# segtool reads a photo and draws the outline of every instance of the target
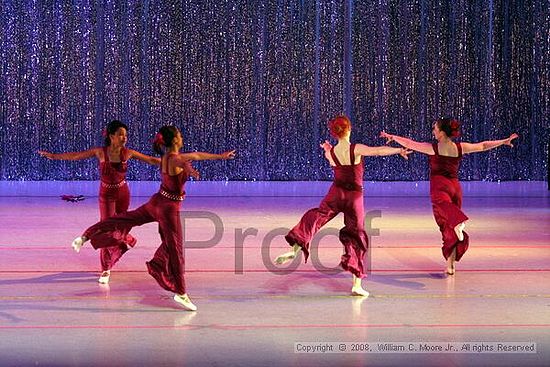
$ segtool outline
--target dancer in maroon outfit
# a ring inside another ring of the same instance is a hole
[[[405,147],[429,155],[430,175],[430,194],[434,218],[440,229],[443,241],[442,252],[444,257],[447,261],[446,273],[452,276],[455,272],[455,262],[460,260],[468,248],[469,244],[469,235],[463,231],[465,227],[465,221],[469,218],[461,211],[462,201],[462,191],[458,176],[458,171],[463,154],[467,154],[489,150],[502,145],[513,146],[511,141],[519,136],[515,133],[506,139],[473,143],[456,143],[451,140],[460,135],[460,123],[456,120],[449,118],[443,118],[436,121],[433,126],[433,134],[438,143],[422,143],[406,138],[382,132],[380,136],[388,139],[388,143],[393,140]]]
[[[160,159],[146,155],[134,150],[126,148],[128,126],[117,120],[113,120],[107,126],[104,132],[105,138],[105,143],[104,147],[93,148],[85,151],[61,153],[56,154],[44,151],[38,151],[40,155],[52,160],[78,160],[90,158],[95,156],[99,162],[100,182],[99,201],[100,221],[127,211],[130,203],[130,193],[126,178],[128,160],[132,157],[153,165],[160,165]],[[129,248],[135,244],[135,240],[129,233],[125,241],[116,247],[101,249],[100,258],[102,272],[98,281],[103,284],[108,284],[110,277],[110,271],[114,265]]]
[[[292,247],[292,251],[282,254],[275,259],[275,263],[282,264],[294,258],[299,251],[303,250],[306,262],[309,255],[309,245],[312,238],[319,230],[323,226],[338,214],[343,212],[345,226],[340,231],[339,237],[344,247],[344,253],[341,258],[341,267],[353,274],[352,295],[368,297],[369,293],[361,287],[361,281],[365,274],[363,261],[368,247],[368,239],[364,230],[363,181],[363,170],[362,156],[383,156],[399,154],[406,158],[411,151],[399,148],[381,147],[371,147],[361,144],[350,144],[351,124],[347,116],[338,116],[329,122],[329,129],[332,136],[339,141],[333,148],[326,140],[321,146],[325,151],[325,156],[334,170],[334,181],[327,194],[320,204],[318,208],[311,209],[304,214],[300,221],[285,237],[287,241]]]
[[[236,151],[230,151],[220,154],[215,154],[200,152],[178,153],[184,143],[181,134],[174,126],[163,126],[155,138],[155,151],[162,155],[161,170],[162,179],[159,192],[153,195],[149,201],[135,210],[124,213],[99,222],[90,227],[79,237],[73,241],[72,246],[75,251],[79,253],[81,246],[89,239],[94,249],[116,247],[126,243],[127,235],[133,227],[152,222],[158,222],[161,244],[154,256],[147,264],[148,271],[157,281],[161,287],[175,293],[174,300],[182,305],[186,310],[193,311],[197,309],[186,293],[184,274],[183,239],[179,213],[180,206],[185,196],[184,185],[189,176],[198,176],[191,166],[190,161],[201,160],[233,159]],[[164,155],[160,147],[165,147]]]

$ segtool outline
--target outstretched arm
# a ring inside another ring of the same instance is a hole
[[[96,156],[99,160],[99,148],[94,148],[84,151],[76,152],[56,153],[52,153],[45,151],[37,151],[41,156],[53,160],[80,160],[90,158]]]
[[[174,162],[176,166],[184,169],[189,175],[195,177],[197,180],[200,176],[200,173],[191,165],[191,161],[196,160],[224,160],[231,159],[235,158],[235,150],[231,150],[220,154],[216,154],[201,152],[182,153],[178,155],[173,162]]]
[[[355,153],[359,154],[363,156],[387,156],[389,155],[400,154],[404,159],[408,159],[408,155],[413,152],[410,150],[399,148],[393,148],[384,146],[380,147],[370,147],[363,144],[356,144]],[[330,150],[332,149],[332,145],[326,139],[325,142],[321,143],[320,146],[324,150],[326,158],[330,161],[332,161],[332,157],[330,155]]]
[[[152,165],[160,165],[161,161],[161,159],[156,157],[154,157],[140,153],[140,152],[130,149],[129,152],[129,157],[138,159]]]
[[[208,160],[224,160],[231,159],[235,158],[235,150],[227,151],[220,154],[216,154],[204,152],[195,152],[183,153],[178,156],[178,159],[184,161],[191,160],[189,161]]]
[[[512,140],[518,138],[518,134],[514,133],[507,138],[499,140],[485,141],[477,143],[461,143],[463,154],[473,153],[478,152],[485,151],[493,149],[502,145],[507,145],[513,148]]]
[[[411,139],[395,135],[389,134],[383,131],[380,133],[380,137],[387,139],[387,143],[392,142],[390,141],[395,141],[402,146],[408,149],[411,149],[415,151],[429,155],[434,155],[435,153],[431,144],[429,143],[417,142]]]
[[[407,149],[384,146],[371,147],[363,144],[356,144],[355,153],[364,156],[386,156],[400,154],[403,158],[408,159],[408,155],[412,153],[412,151]]]

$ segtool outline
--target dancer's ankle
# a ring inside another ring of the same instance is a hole
[[[456,248],[452,250],[452,252],[448,259],[447,258],[446,274],[450,275],[454,275],[455,274],[455,270]]]

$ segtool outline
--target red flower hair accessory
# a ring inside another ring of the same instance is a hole
[[[452,120],[450,123],[451,131],[451,136],[454,137],[459,137],[460,135],[460,130],[459,132],[460,127],[460,123],[456,120]]]
[[[157,133],[153,141],[154,144],[161,145],[165,145],[165,143],[163,137],[161,133]]]

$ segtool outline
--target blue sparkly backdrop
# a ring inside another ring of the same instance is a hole
[[[0,0],[0,180],[93,180],[98,178],[95,160],[74,162],[48,161],[34,153],[40,149],[56,152],[83,150],[102,143],[101,131],[108,120],[121,119],[130,126],[128,146],[151,155],[150,143],[157,129],[164,124],[176,124],[184,134],[186,149],[218,152],[232,148],[238,149],[238,159],[226,162],[200,162],[203,180],[327,180],[331,174],[317,144],[328,136],[325,122],[335,114],[346,112],[354,122],[353,140],[372,145],[384,144],[376,135],[382,129],[421,140],[429,140],[433,118],[449,114],[462,120],[464,142],[502,138],[515,131],[522,135],[513,151],[506,147],[468,157],[463,161],[462,178],[468,180],[541,180],[546,177],[550,110],[550,13],[548,0],[410,0],[346,1],[218,0],[172,1]],[[366,180],[422,180],[427,178],[427,158],[417,154],[406,162],[396,157],[366,159]],[[158,179],[157,169],[135,161],[130,166],[129,178],[135,180]]]

